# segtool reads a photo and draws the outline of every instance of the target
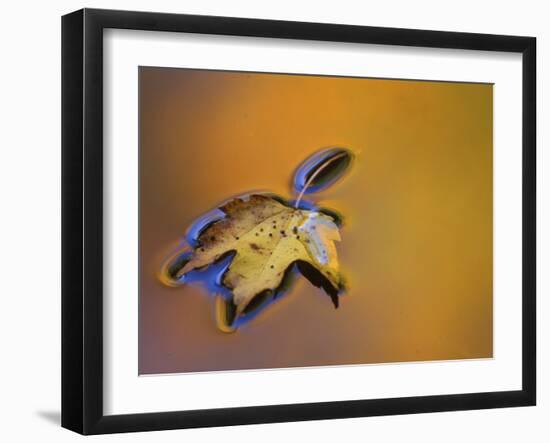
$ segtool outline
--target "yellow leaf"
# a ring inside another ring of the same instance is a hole
[[[321,212],[290,207],[267,195],[251,195],[248,199],[238,198],[232,200],[220,208],[226,214],[223,219],[214,223],[203,231],[198,238],[198,243],[189,259],[184,262],[178,270],[170,275],[173,282],[181,282],[186,273],[206,267],[231,253],[235,254],[222,279],[222,284],[232,291],[232,299],[228,301],[235,306],[234,321],[239,315],[246,314],[257,301],[275,293],[282,283],[286,272],[296,263],[301,272],[315,285],[323,287],[337,307],[337,296],[342,286],[342,279],[340,274],[336,248],[334,242],[340,240],[339,230],[333,218]]]

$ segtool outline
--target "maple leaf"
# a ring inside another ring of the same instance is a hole
[[[187,273],[204,268],[230,255],[234,256],[222,277],[221,283],[232,292],[231,300],[217,298],[231,311],[226,322],[229,326],[241,315],[246,313],[267,296],[274,295],[282,284],[286,274],[295,264],[303,275],[315,285],[323,288],[331,298],[335,306],[338,307],[338,294],[343,286],[339,268],[336,248],[334,242],[340,240],[339,230],[333,217],[322,212],[291,207],[270,196],[255,194],[246,199],[236,198],[219,208],[226,216],[207,227],[199,236],[192,254],[170,271],[172,282],[183,282]]]
[[[304,196],[321,191],[339,180],[351,164],[354,156],[347,148],[333,147],[314,152],[300,164],[294,173],[293,188],[298,197],[292,206],[283,200],[267,195],[254,194],[246,198],[235,198],[220,208],[199,218],[189,229],[187,240],[194,248],[181,250],[164,264],[160,280],[169,285],[175,286],[194,279],[194,271],[200,271],[216,263],[226,266],[221,277],[210,290],[216,295],[216,319],[219,329],[225,332],[235,331],[238,318],[242,316],[246,319],[268,300],[275,297],[286,286],[295,266],[313,285],[324,288],[337,309],[338,305],[338,295],[343,286],[334,242],[341,240],[333,211],[305,209],[299,205]],[[229,291],[229,296],[224,295],[223,291]]]

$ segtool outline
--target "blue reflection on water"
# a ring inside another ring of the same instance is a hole
[[[300,209],[305,210],[316,211],[318,210],[318,206],[314,203],[310,201],[302,199],[299,203],[297,208]],[[296,204],[297,200],[295,199],[291,199],[293,200],[289,200],[288,204],[293,207],[296,207]]]
[[[214,223],[224,218],[225,214],[219,209],[217,208],[204,214],[198,217],[192,224],[188,229],[186,233],[186,241],[190,246],[195,247],[198,245],[198,239],[201,233],[207,228]]]
[[[334,156],[339,152],[346,152],[346,150],[342,148],[329,148],[315,153],[304,161],[297,169],[294,176],[293,186],[295,191],[299,193],[303,190],[306,185],[308,179],[320,165],[330,157]],[[339,179],[340,175],[336,175],[331,177],[327,176],[324,180],[320,180],[315,183],[310,183],[304,194],[309,194],[317,192],[328,187]]]
[[[198,269],[190,271],[178,280],[181,283],[200,283],[207,291],[210,295],[219,294],[225,297],[231,297],[232,295],[231,291],[222,284],[222,279],[224,274],[229,266],[235,255],[234,250],[221,259],[202,269]],[[192,254],[191,250],[188,254]]]

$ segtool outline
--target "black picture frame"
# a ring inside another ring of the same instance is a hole
[[[525,37],[402,29],[206,16],[85,9],[63,16],[62,21],[62,426],[82,434],[94,434],[339,418],[524,406],[536,404],[536,71],[536,38]],[[103,314],[102,284],[103,254],[103,30],[109,28],[326,41],[522,53],[523,78],[522,119],[523,185],[522,328],[522,389],[516,391],[488,392],[331,402],[119,415],[103,415],[103,344],[102,340]]]

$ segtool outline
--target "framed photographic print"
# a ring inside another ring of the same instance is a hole
[[[91,434],[535,405],[536,392],[535,355],[536,253],[535,38],[234,18],[84,9],[62,17],[63,155],[62,426],[84,434]]]

